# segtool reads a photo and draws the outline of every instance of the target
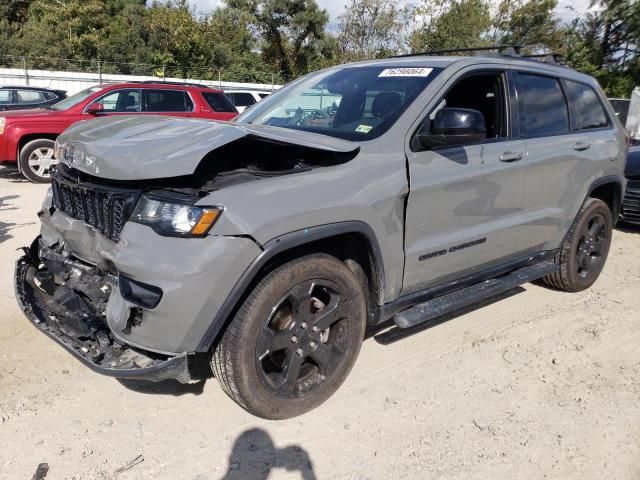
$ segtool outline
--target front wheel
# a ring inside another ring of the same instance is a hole
[[[366,304],[362,287],[357,278],[345,264],[334,257],[323,254],[313,254],[292,261],[276,269],[261,280],[245,301],[225,332],[213,355],[212,370],[225,392],[250,413],[266,419],[286,419],[302,414],[320,405],[336,391],[346,378],[354,364],[363,341],[366,319]]]
[[[22,148],[19,156],[20,168],[22,175],[32,182],[37,183],[46,183],[50,182],[51,166],[57,163],[54,157],[54,151],[55,141],[48,139],[37,139],[27,143]]]

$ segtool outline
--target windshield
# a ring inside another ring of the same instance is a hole
[[[441,69],[421,67],[349,67],[314,74],[274,93],[235,119],[240,123],[276,126],[324,134],[349,140],[367,140],[377,137],[389,129],[417,96],[428,85]]]
[[[65,110],[74,106],[81,102],[87,98],[91,95],[101,90],[101,87],[92,87],[81,91],[49,107],[49,108],[53,110]]]

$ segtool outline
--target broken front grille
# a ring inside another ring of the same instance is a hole
[[[119,240],[121,231],[132,212],[140,193],[138,190],[104,186],[90,181],[84,181],[79,177],[64,171],[64,167],[58,167],[52,175],[53,204],[55,208],[60,210],[69,216],[82,221],[98,230],[105,236],[115,241]]]

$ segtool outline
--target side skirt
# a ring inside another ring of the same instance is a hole
[[[554,261],[545,261],[532,266],[526,266],[500,277],[484,281],[416,305],[394,315],[393,322],[400,328],[408,328],[475,304],[487,299],[506,292],[518,286],[541,278],[558,270],[559,266]]]
[[[484,270],[455,280],[450,282],[400,297],[394,301],[378,308],[372,325],[379,325],[392,318],[397,314],[420,304],[441,298],[458,291],[465,290],[490,280],[496,279],[523,268],[538,265],[542,263],[554,265],[557,270],[554,260],[558,252],[557,250],[550,250],[541,252]],[[537,277],[522,281],[521,284],[535,280],[547,274],[547,272]],[[512,288],[518,285],[513,285]]]

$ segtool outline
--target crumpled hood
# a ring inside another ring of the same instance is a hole
[[[192,174],[204,156],[213,150],[246,136],[256,136],[270,141],[301,146],[313,149],[344,153],[353,152],[359,148],[357,143],[313,133],[277,127],[212,121],[189,118],[138,115],[134,116],[117,116],[76,123],[58,137],[56,155],[62,161],[73,168],[94,176],[116,180],[138,180],[175,177]]]

